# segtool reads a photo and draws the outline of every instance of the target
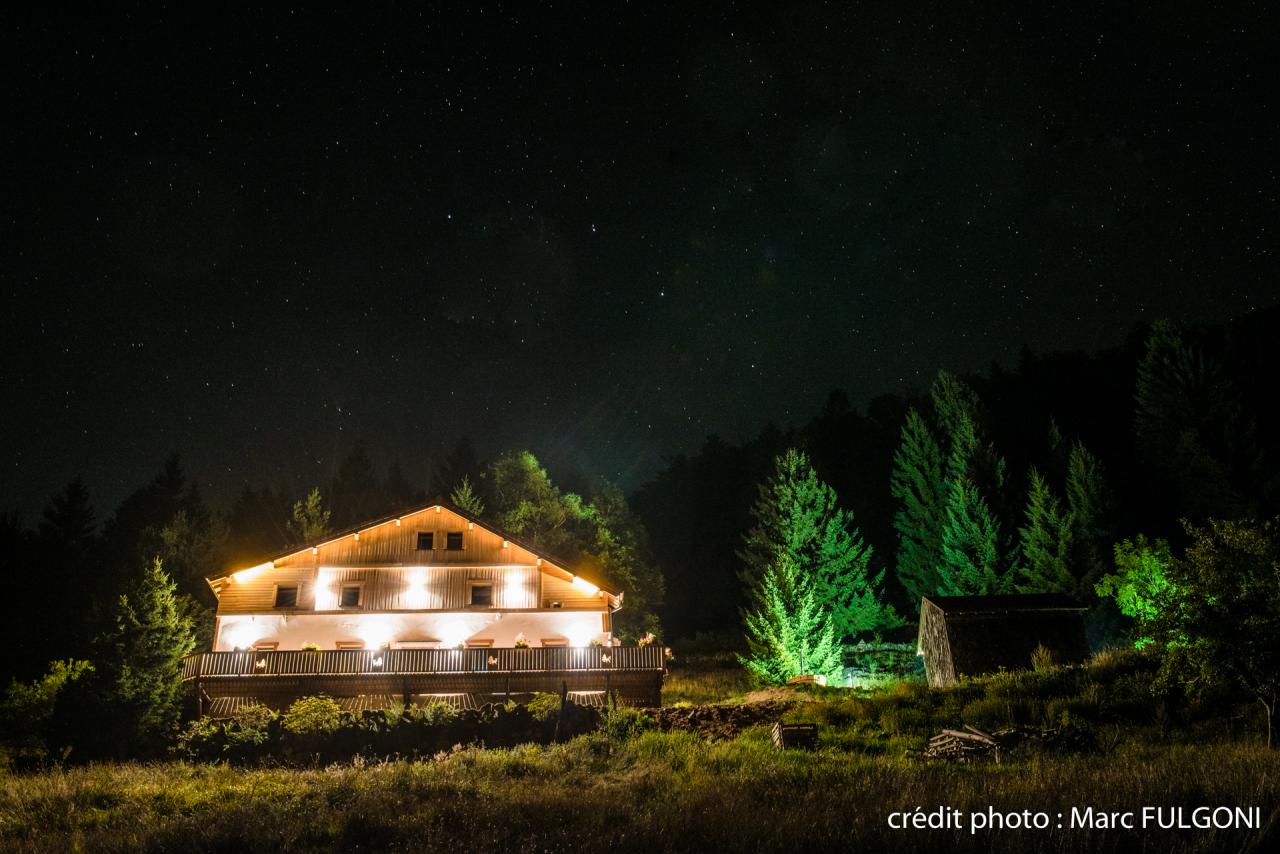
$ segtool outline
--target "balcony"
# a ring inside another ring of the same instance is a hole
[[[621,702],[639,705],[657,705],[666,661],[662,647],[582,647],[258,651],[198,653],[183,660],[183,680],[193,687],[200,709],[206,700],[218,697],[250,698],[281,704],[294,697],[322,693],[337,697],[398,696],[407,704],[420,695],[435,696],[459,693],[509,696],[514,693],[575,691],[612,693]]]

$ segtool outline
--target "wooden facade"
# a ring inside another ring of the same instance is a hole
[[[292,549],[258,565],[215,575],[208,580],[218,599],[213,651],[188,658],[186,677],[203,707],[216,698],[279,700],[319,691],[338,697],[408,697],[462,692],[507,695],[532,691],[612,692],[623,700],[657,703],[663,674],[662,650],[619,647],[612,636],[612,615],[623,603],[623,596],[575,574],[565,563],[486,525],[457,508],[438,503],[379,520]]]

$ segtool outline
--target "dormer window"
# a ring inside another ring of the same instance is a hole
[[[417,550],[432,550],[434,547],[434,532],[420,532],[417,532]]]
[[[463,533],[460,531],[456,532],[446,532],[446,549],[452,551],[463,550]]]
[[[475,607],[492,607],[493,603],[493,585],[490,583],[473,583],[469,585],[469,590],[468,605]]]
[[[274,606],[276,608],[296,608],[298,596],[298,588],[295,586],[279,586],[276,588]]]
[[[339,603],[341,608],[359,608],[361,605],[361,589],[360,585],[345,585],[341,587]]]

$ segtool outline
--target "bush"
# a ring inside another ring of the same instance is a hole
[[[0,768],[12,764],[22,768],[43,764],[53,753],[65,758],[71,747],[51,743],[55,738],[52,725],[59,698],[67,687],[93,672],[93,666],[87,661],[68,660],[52,662],[45,675],[29,683],[11,681],[0,704]]]
[[[606,735],[612,740],[618,741],[630,739],[654,727],[654,720],[635,708],[622,707],[611,710],[604,715],[601,726]]]
[[[285,711],[283,718],[283,728],[288,733],[301,736],[331,733],[337,730],[344,722],[344,713],[340,705],[330,697],[322,696],[300,698]]]

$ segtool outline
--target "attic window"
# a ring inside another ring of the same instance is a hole
[[[446,549],[452,551],[463,550],[463,533],[460,531],[456,532],[446,532]]]
[[[293,608],[297,607],[298,589],[296,586],[280,586],[276,588],[274,606],[276,608]]]
[[[489,583],[477,584],[470,584],[469,591],[469,605],[480,607],[491,607],[493,604],[493,585]]]
[[[417,532],[417,550],[432,550],[434,547],[434,532]]]
[[[341,588],[339,604],[341,608],[358,608],[361,604],[361,589],[360,585],[345,585]]]

